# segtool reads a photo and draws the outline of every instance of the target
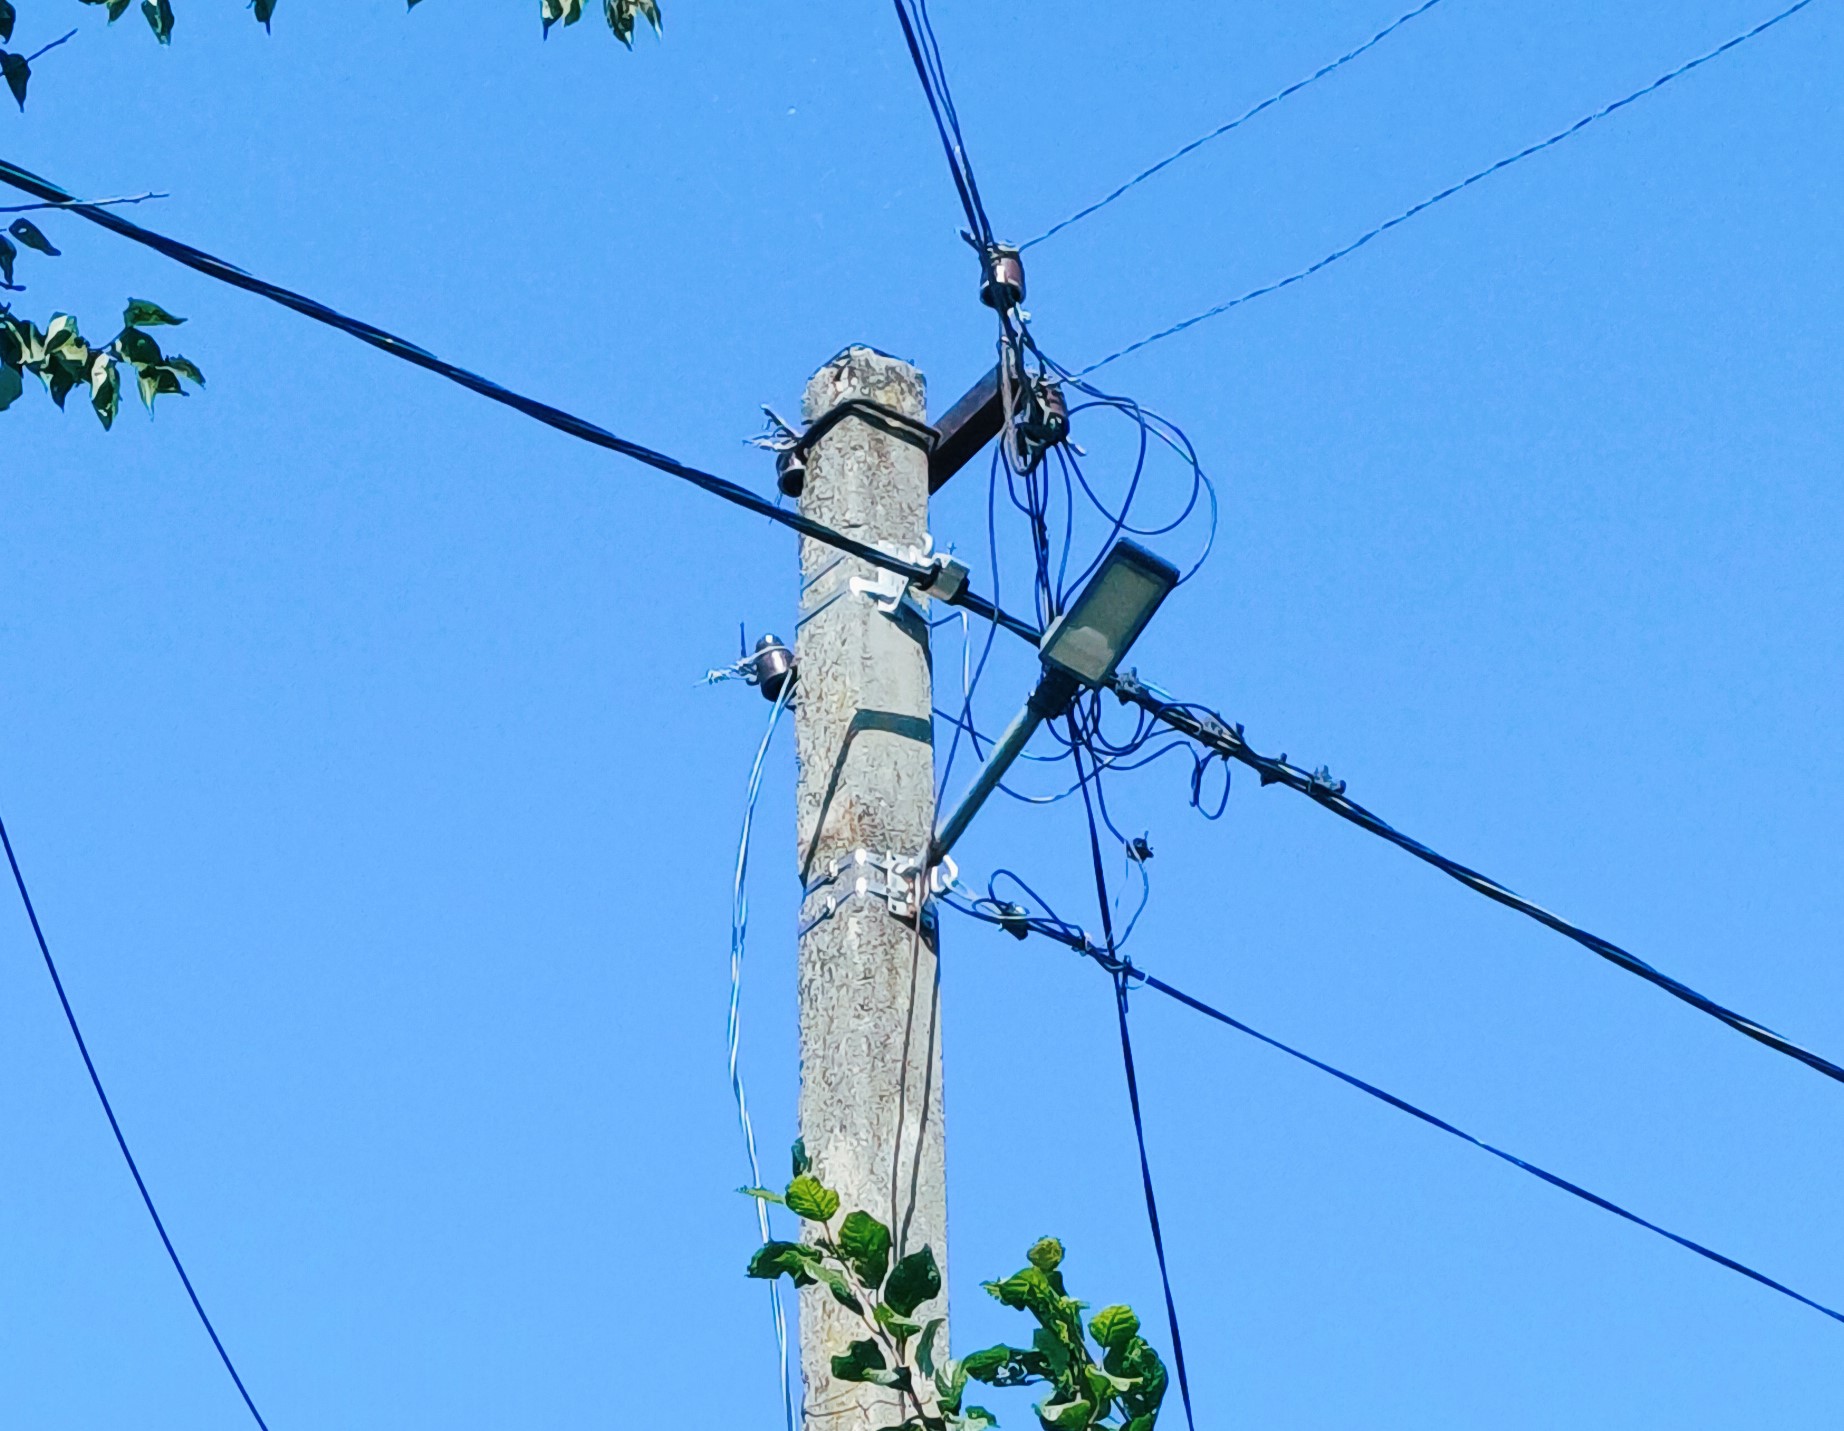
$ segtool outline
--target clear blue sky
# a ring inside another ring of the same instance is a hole
[[[129,293],[169,305],[211,388],[108,433],[30,393],[0,424],[0,798],[105,1077],[199,1285],[275,1429],[636,1425],[776,1426],[779,1414],[761,1290],[739,1276],[754,1237],[724,1071],[729,865],[762,702],[698,678],[733,655],[737,626],[789,628],[796,556],[784,534],[73,222],[45,223],[67,256],[22,264],[27,304],[107,320]],[[1300,285],[1114,366],[1108,380],[1187,426],[1225,496],[1218,554],[1146,636],[1141,670],[1246,722],[1252,741],[1337,773],[1372,807],[1796,1038],[1844,1054],[1839,747],[1844,435],[1839,379],[1843,15],[1823,2],[1778,31]],[[64,0],[22,0],[20,46],[83,30],[45,60],[0,152],[83,193],[170,190],[144,220],[687,459],[767,488],[767,461],[739,442],[843,343],[863,340],[918,362],[942,406],[991,361],[952,194],[888,6],[667,3],[667,38],[627,54],[588,24],[543,43],[526,0],[281,4],[271,38],[235,7],[186,0],[171,50]],[[1174,1007],[1137,1004],[1142,1079],[1202,1426],[1432,1430],[1825,1424],[1837,1418],[1843,1329]],[[1117,814],[1157,848],[1137,959],[1267,1029],[1832,1303],[1844,1300],[1844,1095],[1831,1086],[1280,791],[1240,780],[1220,825],[1191,814],[1184,770],[1171,763],[1116,783]],[[1370,56],[1033,253],[1031,309],[1046,347],[1077,362],[1282,273],[1767,15],[1772,0],[1447,2]],[[20,916],[0,919],[0,1401],[12,1426],[228,1430],[243,1418],[120,1167]],[[963,1348],[1011,1328],[976,1287],[1054,1230],[1082,1295],[1158,1306],[1105,978],[1057,950],[950,922],[945,961],[954,1315]],[[1402,3],[935,3],[994,223],[1022,237],[1369,34]],[[793,1132],[791,747],[781,745],[763,794],[746,1051],[765,1146]],[[1078,812],[1004,805],[966,843],[969,873],[1010,862],[1086,920]],[[936,533],[980,552],[983,484],[966,479],[939,502]],[[1024,695],[1027,665],[1009,656],[983,694],[993,725]]]

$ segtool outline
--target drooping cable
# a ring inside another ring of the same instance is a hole
[[[1108,206],[1173,164],[1215,140],[1236,130],[1268,110],[1353,62],[1381,44],[1410,22],[1440,4],[1443,0],[1425,0],[1419,5],[1399,17],[1363,43],[1253,106],[1233,119],[1187,144],[1129,179],[1104,197],[1075,212],[1020,246],[1021,250],[1037,245]]]
[[[730,992],[726,1030],[729,1078],[750,1171],[749,1188],[760,1188],[764,1185],[740,1061],[741,995],[747,939],[748,913],[747,875],[753,821],[766,758],[782,716],[797,682],[792,675],[785,678],[775,700],[749,775],[734,872],[731,937]],[[794,1397],[785,1309],[778,1279],[769,1283],[773,1323],[777,1342],[786,1431],[795,1431]],[[754,1197],[762,1243],[771,1241],[771,1225],[767,1199]]]
[[[1109,957],[1105,949],[1062,921],[988,907],[996,902],[990,899],[983,902],[948,899],[949,906],[985,923],[1013,930],[1020,928],[1053,939],[1097,962],[1113,976],[1124,975],[1132,982],[1156,992],[1338,1080],[1599,1209],[1645,1229],[1693,1253],[1843,1324],[1844,1314],[1805,1295],[1786,1284],[1701,1243],[1670,1230],[1605,1197],[1473,1135],[1430,1112],[1371,1083],[1278,1040],[1131,964]]]
[[[1325,809],[1408,852],[1476,892],[1546,926],[1738,1032],[1837,1081],[1844,1082],[1843,1067],[1727,1007],[1657,969],[1620,946],[1553,913],[1489,877],[1446,856],[1398,830],[1346,794],[1344,784],[1323,771],[1309,773],[1281,758],[1262,756],[1249,746],[1240,728],[1201,708],[1167,701],[1130,675],[1116,677],[1113,686],[1118,696],[1151,712],[1156,718],[1220,754],[1256,770],[1262,785],[1281,784],[1309,797]]]
[[[1070,721],[1072,752],[1083,795],[1099,909],[1109,963],[1115,967],[1116,1006],[1124,1070],[1136,1138],[1145,1202],[1161,1280],[1176,1370],[1188,1428],[1195,1431],[1193,1406],[1178,1314],[1172,1286],[1147,1147],[1128,1019],[1128,996],[1123,971],[1131,967],[1118,959],[1099,832],[1074,721]]]
[[[575,438],[651,466],[744,509],[912,581],[927,584],[931,568],[889,554],[776,503],[739,484],[697,469],[539,400],[515,392],[371,324],[340,313],[318,301],[252,275],[212,255],[132,223],[107,209],[85,204],[57,186],[1,159],[0,182],[67,208],[69,212],[142,245],[197,272],[283,306]],[[1037,629],[968,591],[950,601],[1026,639],[1037,640]]]
[[[119,1151],[132,1176],[143,1203],[196,1314],[247,1409],[261,1431],[269,1430],[206,1310],[179,1255],[128,1144],[75,1015],[41,925],[3,819],[0,819],[0,840],[47,971],[96,1096],[106,1116]]]
[[[1163,329],[1114,352],[1080,370],[1080,375],[1088,375],[1130,354],[1253,301],[1295,285],[1359,251],[1374,240],[1504,170],[1559,145],[1594,124],[1613,115],[1775,27],[1807,8],[1814,0],[1801,0],[1721,45],[1673,69],[1643,87],[1579,119],[1569,127],[1504,158],[1403,211],[1307,267],[1277,281],[1263,285]]]

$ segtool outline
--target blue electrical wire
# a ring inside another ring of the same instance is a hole
[[[1410,22],[1435,7],[1442,0],[1426,0],[1420,5],[1398,18],[1367,41],[1252,107],[1237,117],[1193,141],[1131,178],[1103,198],[1076,212],[1020,246],[1021,251],[1041,243],[1074,224],[1106,207],[1169,166],[1207,144],[1239,128],[1262,113],[1366,54]]]
[[[750,772],[734,872],[731,938],[731,984],[727,1024],[728,1070],[749,1165],[751,1189],[764,1186],[740,1063],[741,992],[748,922],[747,873],[753,821],[766,757],[796,682],[791,673],[783,678]],[[769,1283],[773,1319],[779,1354],[779,1365],[786,1431],[794,1431],[795,1417],[786,1317],[778,1279]],[[754,1197],[762,1243],[771,1241],[770,1216],[766,1199]]]
[[[1508,168],[1560,144],[1594,124],[1613,115],[1780,24],[1811,5],[1815,0],[1801,0],[1720,46],[1677,67],[1647,85],[1577,120],[1574,124],[1491,165],[1450,186],[1375,227],[1315,263],[1276,282],[1269,283],[1145,337],[1081,369],[1076,376],[1086,376],[1149,345],[1176,335],[1202,322],[1299,283],[1364,248],[1369,243],[1441,203]]]
[[[194,1310],[245,1405],[261,1431],[269,1429],[205,1309],[168,1232],[125,1137],[83,1035],[44,934],[3,820],[0,818],[0,844],[4,850],[46,968],[52,982],[69,1029],[122,1156],[132,1176],[146,1210],[179,1277]]]

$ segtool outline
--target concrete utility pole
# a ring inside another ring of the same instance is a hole
[[[860,1208],[891,1224],[899,1256],[929,1245],[944,1270],[944,1295],[916,1312],[916,1321],[945,1314],[946,1223],[938,987],[934,930],[894,914],[881,888],[914,897],[914,875],[890,879],[884,859],[915,861],[929,845],[934,819],[929,631],[910,605],[888,612],[852,582],[876,582],[881,572],[805,537],[795,705],[798,763],[797,821],[805,922],[826,913],[800,940],[798,980],[802,1061],[799,1125],[817,1176],[841,1194],[843,1210]],[[897,553],[923,545],[927,529],[929,457],[916,435],[871,413],[846,416],[810,452],[800,510],[834,528]],[[830,1431],[870,1431],[905,1419],[893,1391],[834,1383],[829,1362],[867,1330],[820,1287],[803,1290],[799,1321],[809,1424]],[[923,422],[926,410],[924,380],[908,363],[855,346],[818,371],[806,388],[803,415],[810,426],[847,399],[869,400]],[[821,888],[815,885],[861,849],[878,863],[855,865]]]

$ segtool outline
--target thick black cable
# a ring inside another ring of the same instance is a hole
[[[1665,974],[1618,945],[1543,908],[1491,878],[1401,832],[1345,794],[1345,786],[1322,772],[1310,773],[1285,761],[1258,754],[1249,747],[1239,727],[1229,725],[1213,714],[1160,699],[1149,688],[1129,675],[1116,678],[1113,687],[1120,698],[1140,706],[1168,725],[1213,750],[1258,772],[1262,785],[1281,784],[1307,796],[1327,810],[1410,853],[1474,891],[1532,919],[1748,1037],[1839,1082],[1844,1082],[1844,1068]]]
[[[1124,1071],[1135,1132],[1144,1197],[1161,1280],[1176,1370],[1188,1427],[1195,1431],[1194,1414],[1178,1314],[1172,1288],[1154,1184],[1148,1154],[1128,1018],[1128,999],[1124,975],[1129,966],[1120,962],[1117,953],[1097,821],[1082,760],[1082,747],[1074,718],[1069,721],[1073,757],[1084,803],[1099,907],[1108,961],[1115,969],[1116,1004]]]
[[[262,1431],[269,1430],[199,1297],[163,1221],[135,1159],[102,1082],[66,992],[4,824],[0,818],[0,838],[20,896],[69,1029],[122,1156],[134,1180],[146,1210],[199,1319],[251,1416]]]
[[[108,210],[84,203],[48,181],[0,158],[0,181],[49,202],[202,274],[283,306],[573,437],[648,465],[767,519],[911,581],[927,584],[930,568],[891,555],[776,503],[742,485],[700,470],[541,401],[510,390],[369,323],[345,315],[313,299],[250,274],[210,254],[130,222]],[[1034,642],[1038,629],[968,591],[950,602]]]

